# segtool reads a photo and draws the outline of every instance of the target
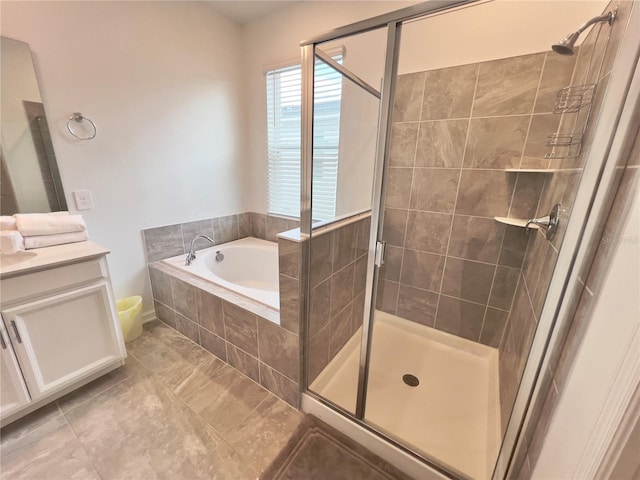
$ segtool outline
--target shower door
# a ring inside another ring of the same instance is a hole
[[[465,5],[470,2],[430,2],[389,16],[338,30],[303,47],[310,77],[306,136],[314,141],[308,148],[307,198],[312,201],[302,210],[302,231],[308,235],[306,382],[310,394],[431,465],[434,469],[457,478],[503,478],[525,408],[513,414],[517,398],[526,403],[532,391],[517,392],[528,370],[536,377],[556,306],[544,302],[560,254],[570,257],[577,244],[562,245],[584,171],[624,23],[599,23],[586,32],[574,56],[562,56],[545,47],[514,47],[504,40],[514,27],[527,38],[537,33],[530,17],[553,18],[552,33],[560,38],[589,17],[620,9],[620,18],[628,20],[630,5],[613,3],[603,12],[571,9],[554,16],[554,6],[543,2],[494,2]],[[342,78],[341,106],[333,205],[326,209],[326,154],[320,147],[328,135],[323,96],[328,95],[327,68]],[[350,41],[357,58],[377,66],[369,71],[350,61]],[[475,27],[466,38],[451,28],[452,22]],[[541,346],[527,367],[536,334]],[[492,23],[473,22],[481,15],[497,19]],[[500,14],[509,17],[512,24],[498,26]],[[441,10],[463,6],[443,14]]]

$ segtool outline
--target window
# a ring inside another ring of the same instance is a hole
[[[268,209],[270,213],[298,217],[300,209],[301,143],[301,67],[297,65],[268,71],[266,75],[267,94],[268,148]],[[341,75],[323,62],[317,61],[315,68],[314,142],[313,201],[313,220],[325,220],[335,217],[336,205],[342,80]],[[334,59],[341,63],[342,55],[335,55]]]

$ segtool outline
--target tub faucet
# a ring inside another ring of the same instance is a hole
[[[205,235],[196,235],[198,236],[194,237],[191,243],[190,249],[188,254],[187,255],[185,265],[187,266],[191,265],[192,261],[196,258],[195,250],[194,248],[196,240],[200,238],[206,239],[208,241],[213,244],[214,244],[214,240],[213,240],[209,237]]]

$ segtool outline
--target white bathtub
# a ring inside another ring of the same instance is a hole
[[[245,238],[198,251],[195,259],[189,267],[185,265],[186,254],[180,255],[163,261],[220,286],[275,309],[279,311],[279,276],[277,243],[267,241],[254,238]],[[217,252],[221,252],[224,257],[222,261],[216,261]]]

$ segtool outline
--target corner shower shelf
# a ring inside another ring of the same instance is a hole
[[[526,228],[527,219],[522,219],[502,217],[494,217],[494,220],[500,223],[508,225],[522,228]],[[532,224],[528,227],[531,229],[537,229],[539,228],[536,224]]]

